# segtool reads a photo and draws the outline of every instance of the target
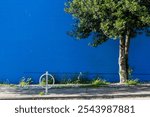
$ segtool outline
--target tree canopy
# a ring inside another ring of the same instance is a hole
[[[74,28],[73,29],[70,33],[70,35],[76,37],[77,39],[88,38],[89,36],[93,37],[92,46],[97,46],[110,39],[119,39],[119,57],[118,61],[119,67],[120,83],[125,83],[128,79],[129,72],[128,71],[129,67],[128,62],[128,55],[130,42],[131,38],[143,33],[149,34],[150,32],[150,0],[69,0],[66,4],[65,11],[73,16],[75,20]]]
[[[92,35],[93,39],[93,44],[91,45],[96,46],[108,40],[109,39],[119,39],[121,36],[124,37],[129,33],[128,35],[131,38],[135,37],[138,34],[144,33],[144,32],[148,34],[150,31],[149,29],[150,25],[150,0],[68,0],[65,7],[65,11],[73,16],[75,20],[75,24],[73,30],[69,34],[79,39],[86,38]]]

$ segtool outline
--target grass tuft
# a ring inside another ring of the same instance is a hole
[[[129,85],[138,85],[139,84],[139,80],[137,79],[133,80],[130,80],[126,81],[126,84]]]
[[[104,80],[98,78],[98,79],[92,81],[92,86],[94,87],[98,87],[102,85],[108,85],[109,83]]]

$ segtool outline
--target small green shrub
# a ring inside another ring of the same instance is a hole
[[[71,84],[72,83],[71,79],[63,78],[60,82],[60,84]]]
[[[20,86],[23,87],[27,85],[26,81],[25,83],[25,78],[22,78],[20,82],[19,83]]]
[[[27,79],[23,77],[19,83],[20,86],[23,87],[30,85],[32,82],[32,78],[27,78]]]
[[[0,86],[4,86],[11,87],[18,87],[14,84],[9,84],[8,80],[9,82],[8,78],[7,80],[3,82],[1,80],[0,82]]]
[[[3,86],[9,87],[13,87],[16,88],[17,86],[13,84],[1,84],[0,82],[0,86],[4,87]]]
[[[86,74],[81,72],[78,74],[74,74],[70,76],[70,75],[65,74],[64,77],[60,82],[62,84],[86,84],[90,83],[90,81],[87,77],[87,72]]]
[[[32,84],[33,80],[32,82],[32,78],[27,78],[26,82],[27,82],[28,85]]]
[[[44,92],[40,92],[39,95],[41,96],[45,94]]]
[[[45,86],[46,84],[46,78],[43,78],[41,82],[40,83],[41,86]],[[48,84],[52,84],[53,82],[53,81],[50,77],[48,80]]]
[[[90,80],[86,78],[82,78],[74,77],[71,79],[69,79],[65,78],[60,81],[61,84],[86,84],[90,83]]]
[[[126,81],[126,84],[129,85],[135,85],[139,84],[139,80],[138,79],[132,80],[133,79]]]
[[[96,79],[92,81],[92,85],[95,87],[99,87],[101,85],[108,85],[109,83],[104,80],[103,80],[99,78]]]

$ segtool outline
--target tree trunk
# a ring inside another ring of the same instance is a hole
[[[125,48],[125,41],[124,37],[121,37],[120,40],[119,53],[119,71],[120,79],[120,83],[125,83],[126,82],[128,77],[127,70],[127,66],[126,61],[127,63],[126,59]]]
[[[129,70],[128,57],[129,50],[130,40],[130,31],[127,31],[125,43],[125,56],[126,60],[127,74],[127,79],[128,81],[129,74]]]

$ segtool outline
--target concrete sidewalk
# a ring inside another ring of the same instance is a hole
[[[71,88],[57,88],[49,89],[49,94],[47,95],[40,96],[39,93],[45,90],[43,88],[39,87],[32,86],[28,88],[12,87],[1,86],[0,89],[0,100],[20,100],[18,99],[24,100],[28,100],[35,99],[33,100],[42,99],[53,99],[51,100],[60,99],[106,99],[125,98],[149,98],[150,100],[150,84],[146,84],[134,86],[118,85],[114,84],[116,85],[112,85],[100,87],[98,88],[81,88],[77,87]]]

